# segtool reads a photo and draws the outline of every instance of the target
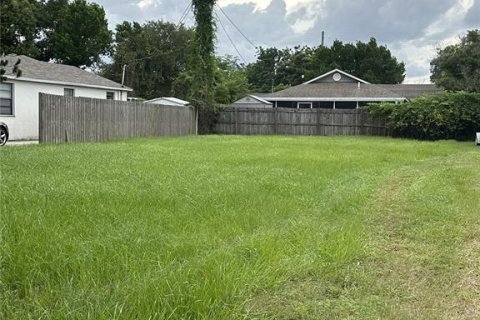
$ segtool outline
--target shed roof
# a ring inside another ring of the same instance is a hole
[[[165,100],[169,102],[181,105],[188,105],[189,103],[189,102],[178,98],[172,97],[159,97],[161,98],[156,98],[149,100],[143,102],[148,103],[154,103],[158,101]]]
[[[5,76],[8,78],[23,81],[29,81],[47,83],[55,83],[67,85],[91,87],[128,91],[132,91],[132,89],[98,75],[94,73],[83,70],[77,67],[68,65],[51,63],[37,60],[23,55],[10,54],[0,58],[3,60],[7,60],[8,64],[5,68]],[[19,68],[22,72],[20,77],[15,77],[12,72],[13,66],[19,59],[21,60]]]

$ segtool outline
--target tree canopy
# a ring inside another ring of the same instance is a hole
[[[451,45],[437,51],[437,56],[431,62],[431,81],[440,86],[444,87],[445,89],[454,91],[461,90],[472,92],[480,92],[480,30],[470,30],[461,40],[459,44]]]
[[[403,82],[405,75],[405,64],[397,60],[385,46],[379,46],[373,37],[368,43],[356,42],[356,44],[346,43],[336,40],[331,47],[320,46],[311,48],[307,46],[282,49],[272,48],[258,48],[257,61],[247,66],[247,77],[254,91],[267,92],[288,86],[297,85],[317,76],[336,68],[340,69],[372,83],[396,84]]]
[[[161,21],[151,21],[141,25],[136,22],[132,23],[126,21],[116,26],[114,51],[112,55],[113,62],[102,66],[102,74],[106,77],[121,83],[123,66],[126,64],[125,85],[134,88],[134,94],[147,99],[171,95],[173,83],[180,73],[186,70],[193,39],[193,30],[180,25]]]
[[[100,55],[109,54],[112,40],[112,34],[108,29],[104,8],[95,3],[88,3],[84,0],[75,0],[71,2],[67,0],[46,0],[42,1],[30,0],[2,0],[0,4],[1,19],[0,30],[0,48],[5,53],[23,54],[37,59],[48,61],[52,59],[61,63],[78,66],[90,66],[98,62]]]

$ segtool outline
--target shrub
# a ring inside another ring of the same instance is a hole
[[[446,92],[432,97],[422,97],[400,104],[385,103],[371,104],[366,108],[374,116],[386,118],[387,125],[393,136],[426,140],[452,139],[461,140],[469,140],[473,139],[475,132],[480,131],[480,93],[452,92]]]

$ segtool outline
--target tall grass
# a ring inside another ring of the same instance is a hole
[[[379,317],[397,312],[385,308],[381,302],[392,301],[389,289],[372,283],[384,276],[385,264],[381,247],[388,232],[380,228],[390,216],[407,225],[423,213],[404,222],[401,216],[389,214],[392,201],[383,201],[382,193],[401,170],[412,168],[421,172],[437,172],[436,167],[451,161],[468,175],[475,172],[466,161],[455,162],[451,159],[470,159],[476,165],[480,164],[479,154],[472,145],[449,142],[430,143],[388,139],[360,138],[280,137],[211,137],[148,139],[92,144],[11,147],[0,150],[0,242],[0,317],[16,319],[183,319],[286,318]],[[457,193],[464,186],[461,178],[455,181],[456,173],[422,179],[422,174],[417,173],[419,186],[397,206],[414,201],[410,211],[430,205],[425,222],[425,238],[431,233],[428,228],[442,228],[442,218],[435,213],[447,203],[452,207],[444,213],[457,212],[464,202],[473,205],[479,189]],[[453,239],[443,254],[447,267],[456,270]],[[433,196],[439,183],[450,187],[437,202]],[[470,233],[459,227],[453,230],[455,240]],[[473,209],[455,216],[456,220],[475,216]],[[444,241],[444,232],[435,233],[436,241]],[[442,265],[443,261],[433,261],[432,267]],[[430,225],[432,215],[438,218]]]

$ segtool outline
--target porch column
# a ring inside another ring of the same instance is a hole
[[[335,99],[333,102],[333,109],[335,109]]]

